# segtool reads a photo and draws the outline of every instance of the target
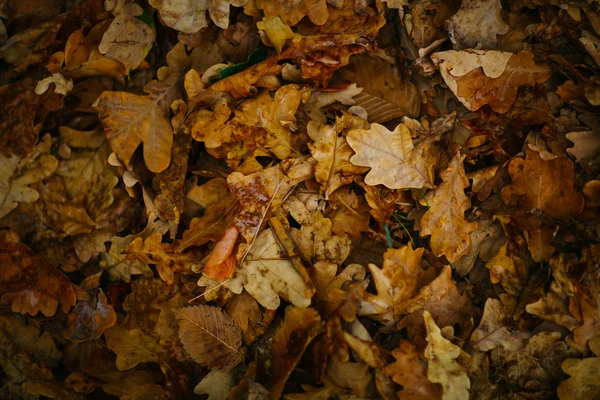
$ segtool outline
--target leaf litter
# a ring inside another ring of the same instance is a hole
[[[0,399],[296,399],[597,399],[600,394],[600,227],[600,63],[600,5],[599,1],[401,0],[273,0],[78,0],[0,0]]]

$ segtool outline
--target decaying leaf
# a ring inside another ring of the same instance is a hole
[[[101,53],[109,57],[119,61],[128,69],[134,69],[138,67],[143,60],[155,37],[155,33],[150,27],[140,20],[130,15],[122,13],[117,15],[103,36],[98,48]]]
[[[445,22],[452,42],[457,50],[465,48],[472,48],[495,49],[497,44],[497,35],[506,35],[511,27],[504,22],[502,12],[502,4],[500,0],[495,0],[475,1],[469,0],[463,2],[458,12]]]

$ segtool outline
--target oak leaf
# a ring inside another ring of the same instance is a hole
[[[6,304],[10,304],[12,311],[17,313],[35,315],[40,311],[47,317],[54,316],[60,304],[62,311],[67,313],[76,302],[76,295],[73,286],[67,277],[56,268],[48,263],[27,246],[21,243],[5,243],[0,240],[0,264],[4,267],[0,268],[0,290],[2,294],[1,301]]]
[[[526,158],[515,158],[509,162],[508,170],[513,183],[502,188],[502,198],[505,204],[518,207],[528,212],[541,211],[545,217],[567,220],[570,215],[577,216],[583,210],[584,202],[582,194],[575,191],[573,187],[574,183],[574,166],[568,158],[559,158],[552,160],[544,160],[540,157],[539,153],[528,148],[526,152]]]
[[[56,171],[58,164],[58,160],[53,156],[48,153],[51,145],[50,136],[46,135],[32,151],[29,155],[23,158],[16,156],[12,156],[8,157],[4,154],[0,154],[0,218],[5,216],[17,207],[19,203],[25,202],[28,203],[36,201],[39,197],[39,192],[35,189],[28,186],[49,176]]]
[[[281,247],[272,229],[266,229],[259,234],[246,253],[244,261],[239,266],[230,280],[225,282],[225,286],[235,293],[241,293],[243,288],[263,306],[270,310],[276,310],[280,304],[280,297],[300,307],[306,307],[310,305],[314,289],[309,279],[296,269],[286,253]],[[256,279],[259,275],[263,279]]]
[[[244,356],[241,349],[242,339],[241,330],[230,316],[218,307],[201,305],[174,310],[176,317],[179,321],[179,335],[186,351],[197,363],[210,368],[221,368],[230,369],[243,360]]]
[[[159,275],[163,281],[169,284],[173,284],[175,280],[175,273],[185,273],[190,274],[194,265],[200,260],[200,252],[196,250],[188,251],[184,253],[179,253],[175,252],[174,245],[167,243],[162,243],[162,234],[156,233],[144,239],[140,237],[135,238],[129,245],[126,251],[128,259],[133,259],[140,260],[149,264],[155,264]]]
[[[563,361],[562,366],[563,371],[571,376],[559,385],[557,390],[557,394],[560,400],[589,400],[596,399],[600,394],[600,382],[598,379],[598,374],[600,370],[600,338],[597,337],[590,342],[590,348],[595,356],[583,359],[571,358]]]
[[[476,349],[482,351],[489,351],[501,346],[507,351],[517,351],[522,347],[524,342],[530,335],[526,332],[512,331],[504,325],[506,317],[503,311],[503,304],[498,300],[490,298],[486,300],[483,316],[480,323],[471,336],[471,341]]]
[[[470,110],[475,111],[487,104],[496,112],[503,114],[507,112],[516,101],[518,89],[523,86],[532,86],[543,83],[551,77],[551,69],[544,64],[539,64],[535,62],[531,53],[525,50],[516,54],[491,50],[487,51],[479,50],[472,50],[456,51],[452,50],[434,53],[431,57],[439,68],[445,82],[459,100]]]
[[[328,20],[329,16],[326,0],[291,1],[293,2],[283,1],[255,0],[256,7],[264,11],[265,16],[270,18],[279,16],[285,25],[292,26],[296,25],[306,15],[316,25],[323,25]]]
[[[500,0],[489,0],[479,1],[467,0],[462,3],[459,11],[446,21],[446,27],[448,31],[450,39],[457,50],[465,48],[472,48],[495,49],[497,45],[497,35],[504,35],[508,33],[510,26],[504,22],[502,15],[502,5]],[[485,20],[487,23],[480,23]]]
[[[107,271],[111,281],[122,280],[126,282],[131,281],[132,275],[141,275],[145,277],[149,277],[153,275],[152,270],[142,261],[138,259],[131,259],[124,253],[132,242],[136,239],[136,235],[129,235],[125,237],[113,236],[110,241],[111,245],[109,251],[101,254],[100,267]]]
[[[106,296],[102,290],[98,289],[96,294],[91,294],[89,300],[79,301],[71,312],[67,316],[67,326],[63,336],[74,342],[90,340],[99,338],[104,332],[108,328],[116,324],[117,320],[116,314],[112,306],[108,302]]]
[[[104,331],[104,335],[108,348],[117,354],[116,364],[118,371],[125,371],[133,368],[140,363],[145,363],[149,362],[162,363],[169,359],[171,355],[169,354],[167,349],[162,346],[157,339],[142,332],[139,328],[127,329],[124,325],[119,323]]]
[[[382,184],[391,189],[400,189],[433,187],[433,161],[430,155],[432,144],[430,140],[422,140],[415,145],[411,137],[410,131],[406,125],[402,124],[397,125],[393,132],[381,125],[374,123],[369,130],[361,129],[350,130],[347,135],[348,144],[356,153],[350,160],[352,164],[365,167],[372,167],[365,179],[365,183],[372,185]]]
[[[397,392],[398,398],[410,400],[441,399],[441,395],[439,387],[429,381],[427,377],[427,364],[425,360],[420,357],[414,344],[406,340],[401,340],[396,348],[391,352],[396,361],[385,366],[385,373],[391,377],[393,381],[400,385],[403,388]]]
[[[427,339],[428,344],[425,350],[425,355],[428,359],[427,376],[430,382],[441,384],[443,393],[442,400],[456,400],[468,398],[469,394],[470,382],[465,369],[455,360],[461,355],[461,349],[442,336],[440,329],[436,324],[429,312],[425,311],[423,315],[427,332]]]
[[[149,4],[158,10],[164,23],[168,26],[176,30],[186,33],[195,33],[208,26],[206,18],[206,13],[207,9],[212,20],[220,29],[227,29],[229,25],[230,6],[241,7],[247,4],[248,0],[219,0],[205,1],[183,0],[172,1],[166,0],[150,0]]]
[[[344,117],[337,119],[335,125],[329,125],[321,122],[311,121],[308,123],[307,130],[309,137],[313,140],[314,144],[310,143],[308,145],[312,155],[317,161],[315,168],[315,178],[321,185],[321,190],[324,192],[326,201],[332,193],[341,186],[352,182],[355,175],[361,174],[365,172],[365,168],[353,165],[350,160],[354,153],[348,144],[342,133],[343,129],[360,128],[364,128],[366,124],[351,118],[347,113]]]
[[[268,399],[279,399],[283,391],[286,381],[303,355],[307,347],[320,332],[322,328],[321,318],[316,310],[311,308],[303,308],[288,306],[286,309],[284,321],[277,329],[272,341],[273,357],[272,363],[273,379],[269,392]]]
[[[171,148],[173,141],[173,131],[169,118],[170,107],[177,94],[177,85],[180,79],[176,74],[161,82],[154,81],[146,85],[144,89],[148,96],[141,96],[125,92],[103,92],[93,105],[100,112],[107,137],[113,150],[127,167],[136,149],[140,143],[144,143],[144,159],[149,170],[153,172],[162,172],[169,166],[171,159]]]
[[[445,255],[449,262],[456,262],[471,250],[471,238],[469,234],[477,228],[477,222],[470,222],[465,218],[464,213],[471,205],[470,199],[465,195],[464,190],[469,184],[463,165],[464,155],[456,154],[450,161],[446,170],[439,173],[443,181],[434,191],[432,196],[428,197],[428,210],[422,218],[420,223],[421,227],[420,233],[422,236],[431,235],[430,245],[433,252],[436,256]]]
[[[308,160],[303,158],[284,160],[278,165],[253,174],[246,175],[236,172],[231,173],[227,178],[228,185],[232,193],[236,196],[242,207],[242,211],[234,219],[235,225],[247,243],[251,243],[264,223],[268,220],[269,214],[277,209],[292,189],[299,183],[311,178],[314,174],[313,164]]]

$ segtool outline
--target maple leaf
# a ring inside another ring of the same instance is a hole
[[[497,51],[470,50],[458,51],[451,50],[443,52],[434,53],[431,58],[439,68],[445,82],[459,100],[470,110],[475,111],[487,104],[496,112],[503,114],[507,112],[516,100],[518,89],[522,86],[532,86],[543,83],[551,77],[551,69],[543,64],[536,64],[530,51],[522,51],[517,54]]]
[[[233,277],[224,284],[232,291],[239,294],[244,289],[264,307],[271,310],[277,309],[280,304],[280,296],[294,304],[301,307],[309,307],[314,290],[307,276],[296,269],[288,256],[280,246],[272,229],[266,229],[259,234],[252,246],[247,252],[244,260],[236,270]],[[256,276],[262,276],[263,280],[255,279]]]
[[[27,246],[18,242],[5,242],[0,239],[0,259],[3,267],[0,271],[0,289],[2,302],[10,305],[13,312],[35,316],[39,312],[48,317],[54,316],[60,304],[62,311],[67,313],[76,302],[76,295],[73,286],[67,277],[56,268],[48,263]]]
[[[429,312],[425,311],[423,315],[427,332],[427,339],[428,344],[425,350],[425,355],[428,359],[427,376],[430,382],[441,384],[443,393],[442,400],[459,399],[463,399],[468,397],[469,389],[471,385],[465,369],[455,360],[461,355],[461,349],[442,336],[440,329],[436,324]]]
[[[175,273],[190,273],[200,256],[200,252],[194,250],[183,253],[175,253],[174,246],[168,243],[162,243],[162,233],[156,233],[144,239],[140,237],[135,238],[129,245],[126,251],[128,259],[135,259],[143,261],[150,264],[155,264],[159,275],[167,284],[174,284]]]
[[[517,351],[523,346],[523,342],[530,336],[527,332],[512,331],[504,325],[506,317],[503,311],[503,306],[501,302],[495,299],[488,299],[485,304],[484,313],[479,325],[472,334],[470,339],[476,349],[483,351],[488,351],[501,346],[507,351]]]
[[[477,1],[469,0],[462,3],[459,11],[446,21],[446,25],[450,39],[454,45],[455,49],[472,48],[495,49],[497,45],[497,35],[506,35],[511,27],[505,23],[502,17],[502,5],[500,0],[493,0]],[[486,20],[486,25],[480,22]]]
[[[309,136],[314,142],[314,144],[309,143],[309,148],[313,157],[318,161],[315,167],[315,178],[321,185],[321,190],[324,192],[326,200],[337,189],[341,186],[352,182],[355,175],[361,174],[365,172],[365,168],[355,166],[350,162],[350,158],[354,153],[348,144],[345,137],[341,134],[344,129],[348,129],[362,127],[364,128],[366,124],[362,120],[352,119],[347,113],[343,117],[337,119],[335,125],[330,125],[315,121],[308,122],[307,131]]]
[[[502,190],[502,199],[508,206],[515,206],[530,212],[541,211],[546,217],[567,220],[570,215],[577,216],[582,211],[584,203],[583,195],[574,191],[574,166],[568,158],[559,158],[552,160],[543,160],[537,152],[527,148],[526,158],[514,158],[509,164],[508,170],[513,184],[505,186]]]
[[[477,222],[470,222],[465,218],[464,212],[471,207],[470,201],[463,190],[470,185],[464,171],[463,162],[466,156],[457,153],[450,161],[446,170],[440,173],[443,181],[434,191],[432,196],[428,197],[428,210],[421,219],[421,228],[420,232],[421,236],[431,235],[430,245],[433,252],[436,256],[445,255],[449,262],[457,261],[471,250],[471,238],[469,234],[477,228]]]
[[[396,348],[391,352],[396,361],[385,366],[385,373],[391,377],[393,381],[402,386],[402,388],[397,394],[399,398],[410,400],[441,399],[441,394],[439,388],[428,380],[427,375],[427,364],[425,360],[420,357],[414,344],[406,340],[401,340]]]
[[[54,173],[58,166],[58,160],[53,156],[48,154],[51,145],[50,136],[46,135],[27,157],[21,158],[14,156],[8,157],[0,153],[0,170],[2,174],[0,180],[0,218],[5,216],[17,207],[20,202],[35,202],[39,197],[39,192],[35,189],[28,186],[49,176]]]
[[[98,48],[101,53],[122,63],[127,69],[131,70],[137,68],[142,62],[155,39],[155,32],[147,25],[139,19],[125,13],[122,13],[116,16],[104,34]]]
[[[218,307],[201,305],[174,310],[175,314],[180,323],[179,334],[182,342],[187,352],[197,363],[210,368],[219,368],[230,369],[242,361],[244,357],[241,349],[242,337],[241,330],[230,316],[226,314]]]
[[[303,308],[288,306],[286,309],[284,321],[277,329],[272,341],[273,356],[272,365],[273,375],[273,380],[269,390],[269,399],[279,399],[283,391],[286,382],[296,365],[300,360],[306,349],[311,342],[320,332],[322,328],[321,318],[315,309],[309,308]]]
[[[101,114],[106,134],[113,150],[127,167],[133,154],[140,143],[144,143],[144,159],[149,170],[153,172],[162,172],[169,166],[171,159],[171,148],[173,141],[173,130],[168,117],[171,104],[177,94],[177,85],[180,79],[176,74],[161,82],[153,81],[143,88],[150,96],[140,96],[125,92],[103,92],[93,105]]]
[[[374,123],[369,130],[361,129],[350,130],[347,135],[348,144],[356,153],[350,160],[352,164],[371,168],[365,179],[365,184],[372,185],[382,184],[391,189],[400,189],[433,187],[433,163],[430,154],[432,143],[428,140],[419,141],[416,146],[411,137],[410,131],[406,125],[402,124],[397,125],[393,132],[381,125]]]

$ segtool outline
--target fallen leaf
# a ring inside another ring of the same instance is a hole
[[[408,127],[403,124],[397,125],[393,132],[381,125],[373,123],[370,130],[360,129],[351,130],[347,136],[348,143],[356,153],[350,160],[352,164],[371,168],[365,179],[365,183],[372,186],[382,184],[391,189],[400,189],[432,187],[433,161],[431,156],[432,138],[421,140],[415,145],[411,137]]]
[[[503,114],[507,112],[516,100],[518,89],[523,86],[532,86],[543,83],[550,78],[551,74],[549,67],[535,62],[531,53],[527,51],[522,51],[516,54],[491,50],[472,50],[456,51],[452,50],[432,54],[431,58],[439,68],[444,81],[460,101],[470,110],[475,111],[487,104],[496,112]]]
[[[296,25],[306,15],[316,25],[323,25],[329,17],[326,0],[311,0],[304,2],[271,2],[267,0],[255,0],[256,6],[263,11],[267,17],[280,17],[284,24],[291,26]]]
[[[460,356],[461,348],[453,344],[442,336],[440,329],[435,323],[429,312],[425,311],[423,315],[427,332],[427,339],[428,344],[425,350],[425,355],[428,359],[427,376],[430,382],[441,384],[443,393],[442,399],[446,400],[451,399],[463,399],[467,397],[471,385],[465,369],[455,360]]]
[[[462,3],[459,11],[446,21],[446,26],[451,40],[456,50],[466,48],[497,49],[497,36],[509,33],[510,26],[504,22],[502,12],[502,5],[500,0],[494,0],[476,1],[470,0]],[[486,21],[485,25],[480,22]]]
[[[166,25],[176,30],[186,33],[195,33],[208,26],[206,19],[206,11],[208,10],[212,20],[220,29],[227,29],[229,25],[229,20],[230,6],[241,7],[247,4],[248,0],[219,0],[208,2],[196,2],[192,0],[185,0],[176,2],[165,0],[150,0],[149,4],[153,7],[159,10],[162,19]]]
[[[597,398],[600,393],[600,386],[597,378],[600,367],[600,338],[595,338],[590,344],[590,348],[596,357],[591,357],[583,359],[578,359],[572,358],[565,360],[562,364],[562,368],[570,377],[558,386],[557,393],[559,399],[564,400],[576,399],[587,400],[591,400]]]
[[[482,351],[488,351],[501,346],[507,351],[517,351],[523,347],[524,340],[530,337],[528,333],[510,329],[505,325],[506,315],[504,315],[502,303],[498,300],[494,299],[487,299],[485,306],[484,313],[479,325],[475,330],[471,336],[471,341],[476,349]]]
[[[173,75],[163,82],[152,81],[144,89],[150,96],[140,96],[125,92],[105,92],[94,102],[94,107],[101,113],[106,135],[110,142],[112,148],[124,164],[128,166],[133,155],[140,143],[144,143],[144,158],[149,169],[153,172],[160,172],[166,170],[171,161],[171,148],[173,141],[173,130],[168,117],[171,103],[176,95],[179,79],[178,75]]]
[[[106,296],[100,288],[95,295],[90,296],[90,300],[79,301],[71,312],[67,316],[67,328],[64,334],[65,337],[74,342],[94,339],[98,339],[104,332],[108,328],[114,325],[117,321],[117,317],[112,306],[108,304]]]
[[[283,391],[285,383],[311,342],[320,332],[322,328],[321,318],[315,309],[307,308],[303,308],[287,306],[284,320],[276,331],[272,341],[273,356],[272,363],[274,374],[272,383],[269,389],[269,399],[279,399]]]
[[[464,191],[469,185],[463,166],[464,155],[456,154],[449,163],[447,169],[440,173],[443,181],[434,191],[432,196],[427,198],[428,210],[422,218],[420,223],[421,227],[420,233],[422,236],[431,235],[430,244],[433,253],[437,256],[445,255],[449,262],[456,262],[471,250],[471,238],[469,234],[477,229],[477,222],[469,222],[464,215],[465,211],[471,207],[470,199],[465,195]]]
[[[27,246],[21,243],[0,243],[0,255],[2,267],[0,275],[0,286],[2,294],[1,300],[4,304],[9,304],[13,312],[35,316],[40,311],[47,317],[54,316],[60,305],[63,312],[67,313],[76,302],[76,295],[73,286],[67,277],[56,268],[48,263]]]
[[[502,200],[509,206],[517,206],[527,211],[532,212],[541,211],[545,217],[567,220],[570,215],[577,216],[582,211],[584,203],[583,195],[573,190],[574,176],[574,166],[567,158],[559,158],[552,160],[543,160],[537,152],[527,148],[526,158],[515,158],[510,161],[508,169],[512,181],[511,185],[505,186],[502,190]]]
[[[104,34],[98,48],[101,53],[122,63],[127,69],[132,70],[137,68],[143,60],[155,39],[155,32],[147,25],[138,18],[122,13],[116,16]]]
[[[133,368],[140,363],[155,362],[163,361],[169,358],[167,351],[164,347],[159,344],[158,340],[144,333],[138,328],[129,330],[122,324],[117,324],[104,331],[104,335],[108,348],[117,354],[116,365],[119,371],[125,371]]]
[[[232,368],[244,359],[243,353],[241,348],[242,336],[240,329],[231,317],[223,312],[220,308],[210,306],[200,305],[175,310],[176,317],[179,321],[179,335],[186,351],[197,363],[210,368]]]

